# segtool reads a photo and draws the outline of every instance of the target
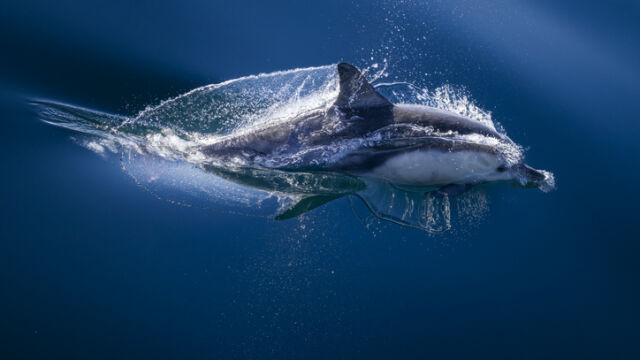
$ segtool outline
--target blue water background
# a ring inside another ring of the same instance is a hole
[[[2,152],[0,238],[0,358],[36,358],[370,358],[638,358],[640,217],[638,213],[640,81],[640,4],[630,1],[428,1],[291,1],[271,2],[239,0],[231,2],[24,1],[0,4],[0,108]],[[385,223],[369,230],[356,219],[348,199],[336,200],[300,218],[284,221],[197,210],[160,201],[134,184],[115,161],[106,161],[69,140],[70,132],[40,123],[28,99],[45,98],[115,113],[129,114],[198,86],[251,74],[348,61],[363,66],[388,59],[390,77],[432,87],[446,84],[463,85],[480,107],[491,111],[513,140],[527,147],[528,164],[555,172],[558,190],[547,194],[505,186],[490,190],[490,212],[476,225],[458,225],[453,231],[438,236]]]

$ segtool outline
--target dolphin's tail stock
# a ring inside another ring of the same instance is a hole
[[[36,107],[40,120],[50,124],[83,133],[95,135],[102,135],[110,129],[116,128],[124,123],[128,117],[110,114],[57,102],[42,100],[31,100],[29,103]]]

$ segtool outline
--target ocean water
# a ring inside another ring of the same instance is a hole
[[[2,215],[0,226],[0,353],[3,358],[558,358],[638,358],[639,317],[637,204],[640,68],[637,64],[640,7],[634,2],[482,2],[456,1],[281,2],[269,4],[256,1],[135,3],[32,2],[0,5],[0,112],[3,125]],[[202,170],[190,146],[330,102],[335,93],[335,63],[346,60],[362,68],[380,91],[397,102],[421,103],[456,112],[493,126],[512,138],[530,165],[550,171],[556,181],[543,191],[500,183],[482,186],[452,199],[419,197],[389,186],[354,183],[342,179],[251,173],[250,178],[288,186],[265,190],[237,183],[238,175]],[[321,189],[332,200],[296,216],[282,216],[313,183],[340,185]],[[417,204],[406,217],[408,200]]]

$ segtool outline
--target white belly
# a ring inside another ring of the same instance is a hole
[[[384,179],[392,183],[398,184],[423,186],[455,184],[470,184],[488,181],[505,180],[511,176],[506,172],[498,172],[497,168],[503,163],[497,156],[483,152],[471,151],[465,151],[445,152],[433,150],[426,151],[416,150],[416,151],[400,154],[389,159],[380,166],[374,169],[366,175]]]

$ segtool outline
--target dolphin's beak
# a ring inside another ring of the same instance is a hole
[[[523,164],[520,170],[523,177],[526,182],[524,186],[529,188],[532,187],[539,187],[546,179],[546,175],[542,172],[531,167],[525,164]]]

